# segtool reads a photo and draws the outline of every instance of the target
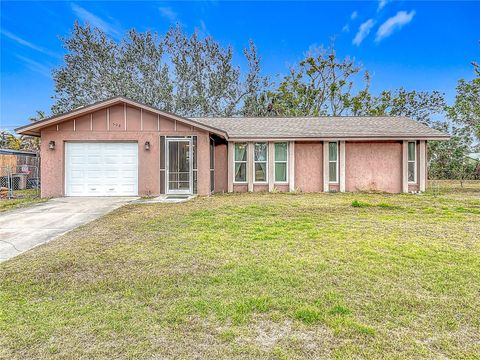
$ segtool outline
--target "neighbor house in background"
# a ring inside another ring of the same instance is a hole
[[[121,97],[116,97],[18,128],[16,133],[41,137],[41,194],[45,197],[72,196],[113,196],[175,194],[194,194],[207,195],[214,192],[283,191],[325,192],[330,191],[381,191],[394,193],[426,190],[426,141],[449,139],[447,135],[404,117],[220,118],[185,118]]]

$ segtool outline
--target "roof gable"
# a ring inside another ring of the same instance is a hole
[[[122,97],[117,97],[102,101],[75,109],[66,113],[50,117],[15,129],[18,134],[37,136],[40,136],[40,131],[44,128],[62,123],[85,115],[86,114],[114,106],[120,104],[124,104],[142,109],[159,115],[169,119],[178,121],[187,125],[202,129],[223,137],[227,137],[226,132],[206,124],[198,122],[193,119],[189,119],[184,117],[160,110],[154,107],[144,104]]]

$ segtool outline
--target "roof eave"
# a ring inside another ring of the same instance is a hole
[[[387,141],[414,140],[437,141],[445,141],[450,139],[450,136],[446,135],[442,135],[438,136],[370,136],[350,136],[346,137],[330,136],[279,136],[275,137],[269,136],[230,136],[229,141],[252,141],[256,140],[269,141],[336,141],[340,140],[349,141],[374,141],[378,140]]]

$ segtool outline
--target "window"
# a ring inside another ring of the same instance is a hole
[[[210,191],[214,193],[215,185],[215,142],[213,138],[210,138]]]
[[[275,165],[275,182],[287,182],[287,177],[288,147],[288,143],[285,142],[281,143],[275,143],[275,155],[274,159]]]
[[[254,182],[267,182],[267,172],[268,150],[268,143],[254,143]]]
[[[408,142],[408,182],[413,183],[417,182],[416,181],[416,142]]]
[[[247,143],[235,143],[234,160],[234,166],[235,182],[247,182],[246,176],[247,162]]]
[[[338,176],[338,143],[336,142],[329,142],[329,182],[337,182]]]

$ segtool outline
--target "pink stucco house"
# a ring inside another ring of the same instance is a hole
[[[43,197],[76,196],[141,196],[165,194],[193,194],[206,195],[219,192],[280,191],[325,192],[332,191],[381,191],[395,193],[425,190],[427,174],[426,159],[426,141],[449,139],[447,135],[404,117],[225,118],[185,118],[121,97],[116,97],[18,128],[16,133],[41,137],[41,193]]]

